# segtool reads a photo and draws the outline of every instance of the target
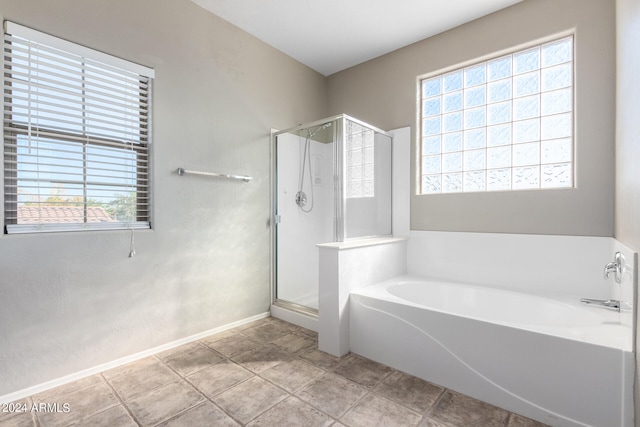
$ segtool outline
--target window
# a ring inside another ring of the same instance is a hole
[[[346,181],[347,189],[347,198],[375,197],[374,178],[374,131],[354,122],[347,120],[346,133],[346,145],[347,167]]]
[[[153,70],[12,23],[6,22],[4,45],[4,211],[6,233],[80,230],[91,229],[149,228],[150,166],[149,152],[150,136],[150,95]]]
[[[573,37],[571,36],[421,80],[421,194],[556,188],[573,187]]]

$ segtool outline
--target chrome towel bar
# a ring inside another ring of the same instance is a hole
[[[253,179],[251,176],[244,176],[224,174],[197,171],[187,170],[183,168],[177,168],[177,175],[181,176],[188,174],[207,176],[218,177],[237,180],[241,180],[245,182],[248,182]]]

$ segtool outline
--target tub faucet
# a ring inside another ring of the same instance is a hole
[[[612,299],[605,300],[585,298],[581,298],[581,302],[586,304],[617,311],[620,312],[621,304],[619,300],[610,300]]]

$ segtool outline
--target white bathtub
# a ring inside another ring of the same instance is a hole
[[[529,294],[494,288],[427,280],[404,276],[353,292],[350,296],[350,351],[400,370],[553,426],[631,426],[633,422],[633,361],[631,328],[621,321],[621,315],[614,311],[584,306],[579,303],[579,296]]]

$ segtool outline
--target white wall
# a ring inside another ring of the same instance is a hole
[[[326,116],[326,78],[186,0],[159,1],[155,0],[0,0],[1,17],[156,69],[153,96],[153,230],[135,233],[137,256],[128,259],[130,232],[119,231],[0,236],[0,396],[268,311],[270,303],[269,284],[269,128],[284,128]],[[179,167],[196,170],[253,175],[249,184],[192,176],[177,177],[175,170]]]

